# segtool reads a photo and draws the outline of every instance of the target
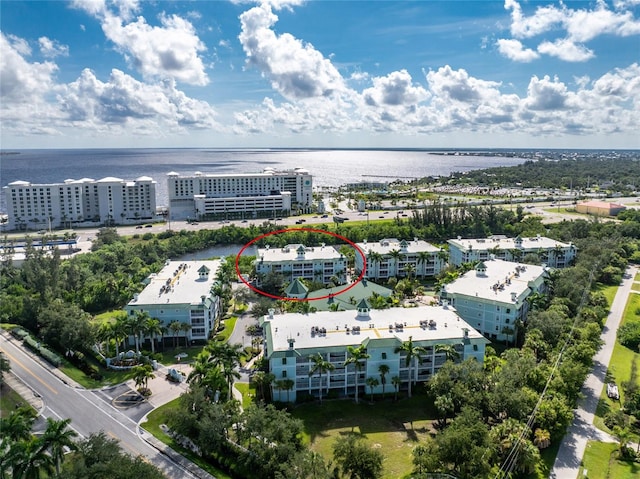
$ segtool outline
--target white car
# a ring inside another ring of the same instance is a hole
[[[607,396],[612,399],[617,400],[621,399],[620,398],[619,391],[617,385],[614,383],[608,383],[607,386]]]

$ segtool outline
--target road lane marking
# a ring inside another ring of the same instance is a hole
[[[127,444],[121,441],[121,439],[119,438],[114,434],[110,431],[107,431],[107,434],[119,443],[121,447],[124,447],[130,451],[136,458],[138,457],[145,462],[149,464],[152,464],[150,460],[142,453],[136,450]]]
[[[4,350],[4,354],[12,361],[18,364],[22,367],[37,380],[48,389],[53,393],[57,395],[59,393],[54,389],[49,385],[49,384],[44,381],[34,373],[26,366],[21,362],[9,353],[5,351]]]

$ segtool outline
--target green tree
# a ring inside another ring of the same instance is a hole
[[[4,384],[4,373],[6,372],[10,372],[11,368],[10,362],[9,360],[5,358],[4,354],[1,350],[0,353],[0,387],[1,389]]]
[[[333,446],[333,455],[334,459],[340,466],[344,475],[353,479],[376,479],[382,477],[383,467],[383,458],[382,453],[378,450],[370,447],[361,436],[354,434],[348,434],[343,436],[338,437]]]
[[[414,345],[412,340],[412,336],[410,336],[408,341],[403,342],[401,346],[395,348],[395,354],[399,353],[405,355],[405,367],[409,367],[408,390],[408,397],[411,398],[411,387],[414,379],[413,374],[413,366],[416,360],[421,361],[421,355],[426,353],[425,347]]]
[[[144,334],[149,336],[152,350],[152,354],[155,354],[155,345],[156,339],[158,335],[162,334],[162,322],[157,318],[153,318],[149,317],[145,323],[144,328]]]
[[[221,368],[222,373],[226,380],[228,391],[228,400],[231,400],[234,380],[241,376],[236,369],[239,365],[243,346],[239,344],[222,343],[217,341],[210,341],[205,348],[206,353],[210,354],[209,361]]]
[[[364,345],[361,345],[356,347],[352,346],[347,346],[347,354],[348,356],[344,364],[345,367],[348,371],[348,365],[353,364],[355,368],[355,402],[358,403],[359,382],[358,380],[361,369],[365,368],[365,363],[366,359],[370,358],[370,355],[368,354]]]
[[[372,403],[373,401],[373,392],[376,387],[380,384],[378,379],[374,377],[370,377],[366,379],[366,384],[370,389],[370,399]]]
[[[58,421],[51,418],[47,418],[47,423],[45,431],[42,437],[43,448],[48,451],[51,455],[55,464],[56,475],[60,477],[61,469],[61,464],[63,463],[65,447],[73,451],[77,449],[74,439],[79,435],[68,427],[72,420],[68,419]]]
[[[389,372],[390,370],[389,366],[385,364],[381,364],[378,368],[378,372],[380,376],[380,382],[382,386],[382,387],[383,401],[385,397],[386,376]]]
[[[310,358],[313,364],[311,366],[308,375],[312,376],[317,373],[319,377],[319,397],[320,403],[322,403],[323,375],[324,373],[335,370],[335,366],[330,362],[321,354],[317,352],[317,354],[310,356]]]
[[[287,403],[290,402],[289,396],[289,392],[293,389],[295,385],[295,381],[292,379],[286,378],[288,379],[282,379],[275,381],[275,387],[279,390],[285,390],[287,394]]]
[[[446,361],[454,361],[460,357],[460,353],[457,350],[454,345],[450,344],[436,344],[435,347],[435,354],[444,354]]]
[[[152,367],[149,365],[137,365],[132,368],[133,378],[134,382],[139,391],[144,395],[146,395],[151,392],[147,388],[149,379],[155,378]]]
[[[394,376],[391,378],[391,382],[394,387],[394,400],[397,401],[398,397],[398,393],[401,382],[401,378],[398,376]]]
[[[172,332],[174,349],[177,347],[176,341],[178,334],[181,330],[181,322],[177,320],[173,320],[168,326],[169,330]]]

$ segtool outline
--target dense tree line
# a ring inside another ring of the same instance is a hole
[[[636,152],[620,152],[611,155],[601,154],[562,159],[548,158],[536,160],[527,160],[521,165],[505,167],[498,167],[452,174],[448,179],[449,184],[467,184],[485,186],[520,185],[527,188],[570,189],[583,190],[612,182],[613,187],[615,191],[628,192],[638,188],[640,184],[640,160]]]

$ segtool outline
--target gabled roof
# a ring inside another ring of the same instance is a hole
[[[285,291],[286,295],[291,297],[298,296],[305,296],[308,292],[308,287],[305,286],[299,278],[295,278],[288,286]]]
[[[199,272],[197,273],[204,273],[208,274],[210,271],[210,270],[206,265],[202,265],[197,271]]]

